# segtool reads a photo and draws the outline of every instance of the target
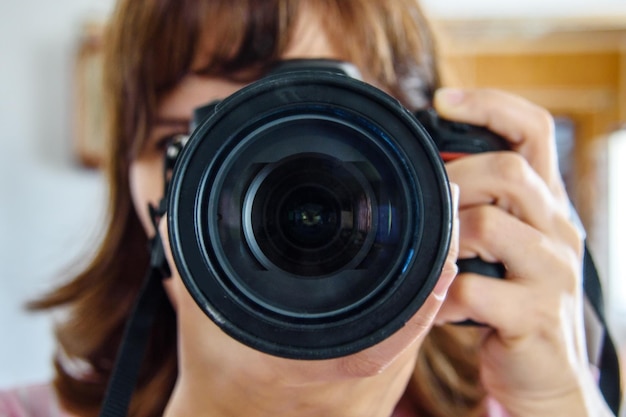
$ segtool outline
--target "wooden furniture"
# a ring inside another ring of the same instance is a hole
[[[585,19],[461,20],[435,20],[435,28],[439,36],[440,53],[444,62],[444,83],[456,86],[501,88],[521,95],[547,108],[554,115],[570,122],[573,126],[574,138],[572,153],[569,161],[572,165],[571,178],[567,178],[569,191],[580,216],[592,239],[603,240],[607,226],[599,223],[605,209],[602,194],[606,184],[602,163],[606,136],[626,121],[626,15],[602,18]]]

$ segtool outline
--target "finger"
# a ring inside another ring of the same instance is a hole
[[[450,179],[456,182],[464,192],[461,195],[460,205],[461,209],[482,204],[493,204],[508,212],[544,232],[560,232],[568,221],[569,211],[562,211],[562,205],[557,202],[545,183],[522,156],[513,152],[498,152],[472,155],[446,163],[446,168]]]
[[[479,206],[460,211],[460,258],[478,256],[487,262],[502,262],[506,268],[506,279],[510,281],[529,282],[534,286],[552,290],[575,292],[579,285],[577,245],[570,242],[562,242],[551,239],[539,231],[509,214],[493,206]]]
[[[457,280],[450,287],[446,301],[439,311],[436,324],[455,323],[471,320],[498,330],[502,338],[514,338],[527,333],[531,325],[530,314],[539,308],[536,304],[538,300],[531,288],[522,284],[468,273],[459,275]]]
[[[498,90],[486,89],[465,90],[453,89],[440,89],[435,94],[434,105],[440,115],[444,118],[468,123],[483,126],[507,139],[512,144],[512,149],[522,154],[529,161],[531,165],[549,185],[552,191],[561,197],[563,193],[563,187],[558,170],[558,164],[554,134],[554,120],[548,111],[521,97]]]

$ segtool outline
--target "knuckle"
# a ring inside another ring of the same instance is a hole
[[[473,297],[471,296],[472,292],[469,285],[469,280],[465,279],[457,279],[454,285],[453,291],[450,291],[447,296],[448,301],[455,305],[469,305],[471,302]]]
[[[562,318],[560,313],[559,302],[558,300],[552,299],[546,300],[544,297],[536,299],[535,304],[535,324],[543,331],[541,332],[552,336],[555,330],[559,328]]]
[[[559,295],[570,294],[577,294],[580,284],[580,275],[577,271],[576,263],[571,260],[569,256],[564,256],[557,264],[558,271],[561,271],[559,283],[560,290]]]
[[[566,294],[573,295],[579,293],[581,282],[581,260],[577,253],[577,249],[569,246],[557,245],[545,238],[540,249],[549,254],[550,262],[550,268],[546,273],[547,285],[541,286],[545,291],[552,294],[557,298]]]
[[[554,130],[554,118],[552,114],[548,110],[544,108],[539,106],[535,106],[535,124],[537,128],[541,130],[551,134]]]
[[[352,377],[358,377],[358,378],[375,376],[381,373],[385,369],[385,365],[367,355],[363,354],[362,355],[358,355],[351,358],[340,361],[339,366],[341,373]]]
[[[497,218],[495,211],[500,210],[495,207],[488,205],[477,207],[470,211],[468,216],[463,224],[467,235],[471,236],[472,239],[479,241],[486,241],[491,238],[497,233],[499,228],[495,219]]]
[[[521,154],[514,152],[502,152],[492,155],[493,160],[491,166],[495,174],[505,182],[514,186],[528,183],[532,174],[532,169],[526,159]]]
[[[568,220],[568,225],[566,233],[566,240],[569,244],[569,246],[573,249],[574,255],[578,260],[582,259],[583,254],[584,250],[584,239],[585,239],[583,231],[573,223]]]

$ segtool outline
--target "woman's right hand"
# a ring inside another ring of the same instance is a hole
[[[515,417],[566,416],[611,416],[588,366],[582,314],[582,236],[570,219],[570,205],[558,170],[552,117],[547,111],[519,97],[495,90],[442,90],[436,96],[435,107],[443,118],[484,126],[510,141],[512,152],[496,152],[472,155],[447,163],[449,178],[460,186],[460,258],[479,257],[488,262],[502,262],[506,268],[506,279],[494,279],[470,273],[461,274],[453,284],[438,317],[439,322],[453,322],[469,319],[488,325],[481,343],[480,368],[482,381],[488,392]]]

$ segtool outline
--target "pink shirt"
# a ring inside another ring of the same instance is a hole
[[[72,417],[60,409],[56,396],[52,388],[49,384],[40,384],[4,391],[0,391],[0,417]],[[488,417],[507,417],[506,413],[500,405],[494,401],[488,401]],[[414,414],[400,403],[391,417],[416,417]]]
[[[0,391],[0,417],[70,417],[69,414],[63,412],[60,408],[55,394],[52,388],[49,384],[40,384],[17,388],[5,391]]]

